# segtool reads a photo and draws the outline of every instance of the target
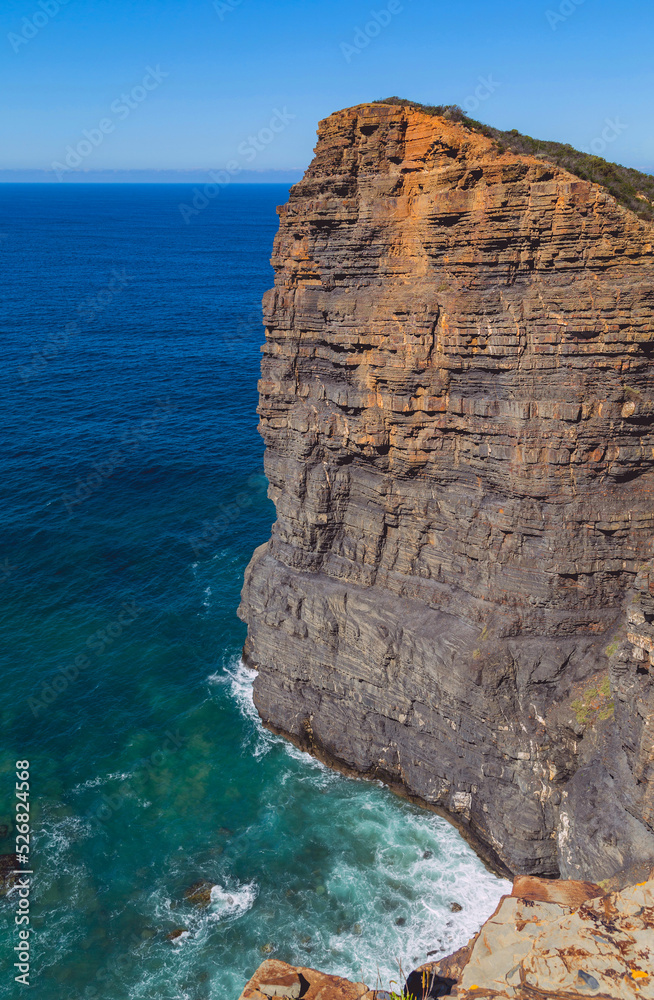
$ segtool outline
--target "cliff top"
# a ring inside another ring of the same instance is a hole
[[[456,105],[429,106],[396,97],[392,97],[360,106],[369,107],[384,105],[393,105],[405,107],[432,117],[439,117],[452,124],[463,126],[470,131],[482,135],[493,142],[500,154],[509,151],[522,155],[534,156],[566,170],[579,178],[603,187],[622,205],[644,220],[654,221],[654,176],[606,160],[599,156],[582,152],[565,143],[535,139],[516,130],[501,130],[470,118]]]

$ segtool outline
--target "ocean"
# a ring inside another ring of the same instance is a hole
[[[262,294],[273,282],[269,259],[277,222],[275,207],[288,197],[284,185],[232,185],[186,222],[178,208],[194,196],[184,185],[0,185],[0,252],[3,261],[2,480],[0,571],[2,658],[0,789],[0,854],[15,851],[15,761],[30,761],[30,982],[41,1000],[237,1000],[246,980],[267,956],[387,987],[420,962],[460,947],[492,911],[507,884],[490,874],[449,823],[396,797],[382,786],[337,775],[262,728],[252,704],[252,675],[239,660],[246,629],[235,615],[245,567],[254,548],[267,539],[275,513],[266,491],[256,413]],[[0,996],[18,996],[24,987],[14,981],[16,889],[1,901]]]

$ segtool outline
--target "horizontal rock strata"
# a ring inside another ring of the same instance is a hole
[[[275,286],[264,300],[266,332],[259,407],[269,483],[277,514],[270,541],[257,550],[247,571],[240,614],[248,624],[246,659],[259,670],[254,699],[265,724],[333,763],[384,781],[455,818],[500,870],[598,880],[654,857],[654,701],[650,657],[654,616],[646,618],[654,528],[654,249],[654,228],[617,204],[604,190],[540,159],[501,151],[487,137],[405,106],[365,105],[335,114],[321,124],[314,161],[282,210],[273,255]]]

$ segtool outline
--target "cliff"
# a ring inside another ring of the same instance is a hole
[[[512,153],[464,125],[405,106],[374,104],[341,111],[321,123],[314,161],[282,209],[273,254],[276,286],[264,297],[265,342],[259,408],[270,492],[278,513],[270,541],[256,551],[246,574],[240,613],[249,626],[245,657],[258,671],[254,700],[265,724],[331,763],[387,783],[455,820],[499,870],[600,880],[654,858],[654,661],[653,547],[654,226],[619,205],[605,190],[537,157]]]
[[[587,892],[585,902],[571,900],[579,883],[555,883],[554,893],[524,893],[514,887],[513,895],[503,897],[497,909],[472,940],[455,954],[414,971],[407,981],[404,994],[417,1000],[450,995],[462,1000],[485,997],[500,1000],[576,1000],[585,995],[616,1000],[654,1000],[654,879],[610,894],[599,895]],[[273,996],[306,1000],[391,1000],[389,993],[304,968],[297,969],[272,959],[262,964],[243,991],[240,1000],[272,1000]]]

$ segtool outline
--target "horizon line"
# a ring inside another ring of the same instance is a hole
[[[56,171],[40,168],[0,168],[0,183],[53,183],[57,184],[106,183],[211,183],[211,174],[216,172],[216,168],[191,168],[187,169],[167,168],[114,168],[71,171],[64,177],[58,176]],[[294,183],[304,176],[304,168],[271,168],[258,170],[244,170],[229,183],[251,184],[256,183]]]

